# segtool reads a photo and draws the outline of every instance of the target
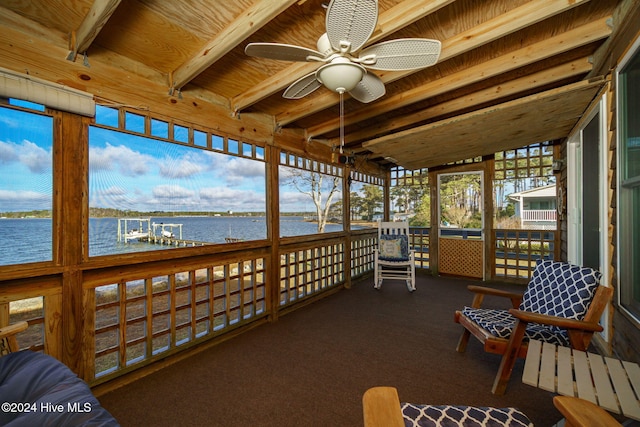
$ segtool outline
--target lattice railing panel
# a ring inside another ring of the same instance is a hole
[[[529,230],[494,230],[495,249],[494,247],[495,265],[494,273],[496,277],[502,277],[530,279],[538,259],[554,259],[555,231]]]
[[[345,278],[344,253],[344,243],[328,243],[317,247],[315,241],[312,247],[281,253],[280,280],[280,306],[284,306],[298,301],[344,282]]]
[[[415,262],[416,268],[423,268],[427,269],[430,268],[430,260],[429,251],[430,241],[429,228],[418,228],[410,227],[410,243],[412,248],[415,252]]]
[[[374,250],[377,240],[377,234],[372,234],[354,237],[351,242],[351,276],[352,278],[360,276],[368,272],[373,271],[374,265]]]
[[[266,313],[264,258],[209,266],[185,271],[127,280],[95,286],[95,377],[100,377],[120,371],[138,363],[148,362],[195,341],[224,331],[229,328],[255,318]]]

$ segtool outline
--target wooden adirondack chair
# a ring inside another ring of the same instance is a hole
[[[17,342],[16,335],[21,332],[28,328],[28,322],[22,321],[11,325],[5,326],[0,328],[0,355],[4,355],[13,352],[19,351],[19,347]]]
[[[392,387],[372,387],[363,394],[363,409],[364,427],[395,427],[431,425],[463,426],[474,425],[482,425],[518,427],[530,427],[532,423],[525,414],[515,408],[478,407],[455,405],[429,405],[400,402],[396,388]]]
[[[539,261],[530,282],[523,295],[479,286],[468,286],[475,295],[471,306],[455,312],[454,320],[465,328],[457,346],[457,352],[465,352],[470,335],[475,336],[483,345],[486,352],[503,355],[492,389],[493,394],[504,394],[516,360],[526,357],[528,340],[532,338],[585,351],[589,345],[594,332],[602,331],[599,320],[612,295],[612,288],[598,285],[602,274],[590,268],[576,266],[564,262],[548,261]],[[509,298],[513,308],[506,310],[489,309],[481,307],[483,300],[488,295]]]

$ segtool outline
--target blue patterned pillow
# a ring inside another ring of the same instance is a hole
[[[524,294],[520,309],[527,311],[579,320],[583,320],[601,279],[601,273],[596,270],[586,267],[582,267],[563,262],[548,260],[538,261],[531,280]]]
[[[409,260],[408,243],[408,237],[405,235],[392,235],[382,234],[379,239],[379,259],[387,261],[405,261]]]
[[[408,403],[401,403],[401,408],[405,427],[433,427],[444,426],[451,427],[458,426],[465,427],[469,426],[506,427],[533,427],[533,424],[524,413],[514,408],[500,408],[461,406],[439,405],[419,405]]]

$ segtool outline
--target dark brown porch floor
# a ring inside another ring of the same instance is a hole
[[[517,363],[505,396],[491,395],[491,386],[500,362],[499,356],[484,353],[479,342],[472,339],[465,354],[454,351],[462,328],[453,322],[453,311],[470,303],[472,296],[466,289],[467,280],[418,274],[417,291],[410,294],[402,281],[386,281],[380,290],[373,289],[371,278],[357,282],[353,286],[282,317],[277,322],[261,325],[246,333],[208,349],[132,383],[100,396],[99,400],[123,426],[363,426],[361,397],[367,388],[382,385],[397,387],[401,401],[435,404],[459,404],[479,406],[517,407],[527,414],[537,427],[551,426],[562,418],[553,405],[551,393],[523,384],[521,380],[523,361]],[[514,289],[516,285],[490,284],[495,287]],[[486,303],[506,307],[502,301]]]

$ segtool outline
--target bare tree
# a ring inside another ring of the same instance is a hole
[[[323,233],[329,218],[329,214],[334,196],[341,191],[341,177],[327,175],[295,168],[286,168],[286,176],[283,177],[283,184],[292,186],[301,193],[309,196],[312,200],[316,210],[317,222],[317,229],[318,233]]]

